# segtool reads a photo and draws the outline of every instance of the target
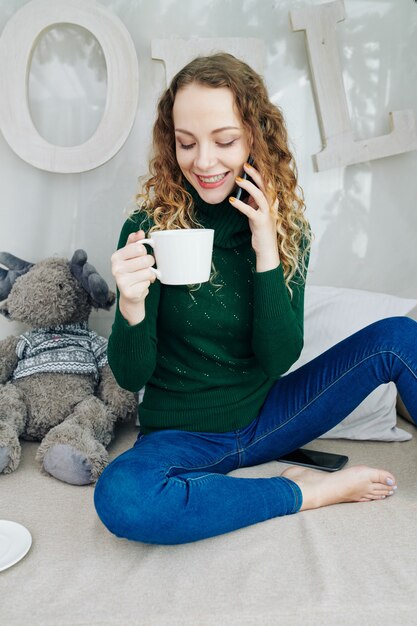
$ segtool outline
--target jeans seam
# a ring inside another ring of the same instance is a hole
[[[216,475],[221,476],[224,474],[209,473],[198,477],[183,479],[179,479],[175,476],[170,478],[169,481],[174,481],[183,485],[187,484],[186,483],[198,481],[215,476]]]
[[[391,350],[381,350],[368,356],[357,363],[328,385],[323,389],[312,399],[296,413],[293,415],[286,421],[270,431],[260,436],[245,448],[246,450],[253,446],[266,437],[285,426],[312,404],[323,394],[346,375],[367,360],[379,354],[383,354],[385,353],[392,354],[400,360],[412,374],[416,379],[417,377],[413,371],[398,354]]]
[[[187,470],[198,470],[208,468],[213,466],[216,465],[221,462],[225,459],[237,453],[239,451],[235,452],[228,453],[214,462],[207,464],[207,463],[203,465],[199,466],[189,465],[191,466],[181,466],[173,465],[168,468],[167,467],[166,474],[170,472],[172,469]]]
[[[242,448],[238,430],[236,433],[237,439],[238,441],[238,445],[236,451],[231,452],[226,454],[222,457],[219,458],[215,461],[211,463],[198,466],[181,466],[173,465],[167,468],[166,472],[169,473],[172,469],[189,470],[191,469],[196,470],[207,468],[218,464],[227,458],[233,455],[238,454],[238,460],[240,467],[240,457],[241,453],[246,449]]]

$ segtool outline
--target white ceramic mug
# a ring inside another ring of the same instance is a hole
[[[202,283],[208,281],[210,276],[214,233],[214,229],[178,229],[151,232],[151,237],[140,241],[143,244],[149,244],[153,248],[157,269],[151,268],[162,283],[168,285],[188,285]]]

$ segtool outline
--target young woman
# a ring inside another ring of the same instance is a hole
[[[199,540],[271,518],[340,502],[380,500],[395,493],[397,479],[388,471],[359,465],[331,474],[291,466],[277,477],[256,479],[227,476],[235,468],[268,462],[313,440],[339,423],[378,385],[394,380],[410,413],[417,415],[417,325],[407,318],[389,318],[365,328],[287,376],[282,376],[297,359],[303,346],[303,306],[310,234],[281,111],[270,103],[262,78],[243,62],[226,53],[195,59],[176,75],[159,102],[154,132],[154,151],[149,178],[139,199],[141,208],[125,222],[111,267],[119,290],[118,306],[108,348],[109,363],[120,386],[136,391],[147,384],[140,410],[141,431],[134,447],[113,461],[104,471],[95,489],[95,506],[102,521],[115,535],[150,543],[174,544]],[[214,228],[213,272],[209,282],[195,286],[161,286],[150,269],[155,260],[140,241],[153,229]],[[248,193],[247,199],[235,200],[238,188]],[[251,177],[243,181],[243,171]]]

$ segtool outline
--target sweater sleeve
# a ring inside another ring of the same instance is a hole
[[[117,304],[114,322],[108,344],[108,362],[118,384],[123,388],[135,392],[142,388],[152,375],[156,364],[156,324],[160,293],[160,281],[156,281],[149,287],[149,293],[145,301],[145,319],[138,324],[130,326],[120,313],[119,304],[119,291],[117,291]],[[143,216],[140,214],[127,220],[122,229],[119,240],[118,249],[124,246],[130,233],[142,228],[146,233],[150,225],[145,223]]]
[[[254,353],[266,374],[273,378],[278,378],[290,368],[300,355],[303,345],[304,321],[304,301],[305,279],[297,272],[290,284],[292,291],[292,299],[285,282],[283,270],[281,263],[276,269],[254,274],[254,311],[252,344]]]

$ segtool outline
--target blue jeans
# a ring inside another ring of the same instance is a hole
[[[115,459],[102,473],[95,490],[95,504],[99,517],[107,528],[118,536],[148,543],[175,544],[190,542],[224,533],[272,518],[297,512],[302,504],[302,492],[296,483],[284,477],[246,478],[227,476],[232,470],[268,462],[317,438],[345,418],[369,394],[379,385],[393,380],[412,418],[417,421],[417,323],[405,317],[393,317],[376,322],[347,338],[302,367],[276,381],[258,415],[246,428],[224,433],[191,432],[175,430],[160,431],[144,436],[140,434],[134,447]]]

